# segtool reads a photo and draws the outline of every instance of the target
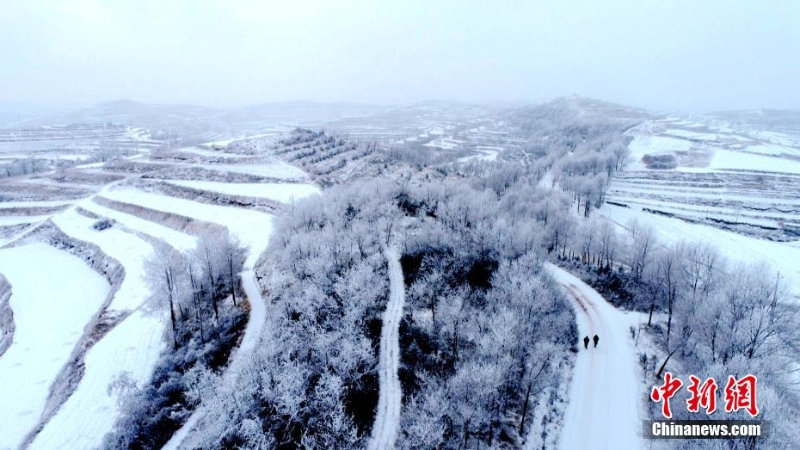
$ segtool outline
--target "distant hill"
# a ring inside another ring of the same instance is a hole
[[[794,135],[800,135],[800,111],[796,110],[760,109],[754,110],[720,111],[707,114],[713,118],[726,121],[734,127],[748,127],[763,130],[778,131]]]
[[[591,116],[602,117],[610,119],[622,119],[641,120],[656,117],[652,112],[642,109],[596,99],[575,95],[564,97],[560,97],[548,102],[538,105],[530,106],[534,108],[544,108],[566,110],[584,116]]]
[[[319,126],[326,122],[343,118],[369,115],[385,110],[387,107],[350,103],[288,102],[263,104],[238,108],[224,109],[190,105],[147,104],[128,100],[117,100],[86,108],[38,117],[14,123],[14,127],[32,127],[69,124],[112,123],[149,129],[156,136],[173,136],[177,138],[201,141],[228,138],[257,133],[291,128],[298,126]]]

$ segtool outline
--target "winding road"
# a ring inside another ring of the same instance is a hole
[[[623,312],[615,308],[593,289],[569,273],[548,263],[547,268],[555,279],[563,288],[574,307],[579,333],[579,352],[574,370],[559,448],[565,450],[641,449],[645,447],[640,436],[641,418],[639,411],[639,402],[642,397],[630,327],[638,327],[641,316],[636,313]],[[600,341],[595,349],[591,342],[588,349],[583,349],[583,337],[587,335],[591,339],[596,333]]]

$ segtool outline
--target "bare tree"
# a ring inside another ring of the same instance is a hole
[[[652,261],[653,255],[657,242],[654,229],[650,225],[642,224],[636,220],[629,222],[627,227],[629,232],[630,241],[628,261],[634,276],[637,280],[642,280],[643,275]]]
[[[179,322],[180,318],[178,314],[179,305],[188,291],[188,280],[185,270],[186,264],[182,255],[171,248],[166,246],[156,246],[154,254],[147,263],[147,280],[153,293],[150,304],[157,309],[165,308],[169,309],[170,318],[173,337],[173,348],[179,348]]]

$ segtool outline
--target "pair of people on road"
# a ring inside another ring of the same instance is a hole
[[[592,339],[594,343],[594,347],[596,348],[599,341],[599,338],[597,334],[596,333]],[[585,348],[588,349],[588,346],[590,339],[587,334],[587,336],[585,336],[583,340]]]

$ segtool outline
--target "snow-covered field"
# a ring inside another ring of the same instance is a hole
[[[250,245],[254,248],[264,248],[269,239],[271,228],[271,216],[260,212],[233,207],[221,206],[199,203],[187,200],[150,193],[127,187],[120,188],[103,193],[103,196],[117,201],[134,204],[161,211],[169,212],[223,225],[236,234],[243,243]]]
[[[87,200],[80,203],[81,207],[100,216],[112,219],[122,224],[127,228],[156,238],[168,244],[179,251],[187,251],[196,247],[197,239],[193,236],[182,233],[152,221],[143,219],[137,216],[118,211],[98,204],[90,200]]]
[[[238,173],[289,180],[306,179],[307,177],[306,173],[294,166],[278,161],[271,164],[200,164],[196,166],[206,169]]]
[[[76,344],[83,334],[84,328],[103,303],[110,288],[105,279],[76,257],[42,243],[26,245],[0,250],[0,273],[4,274],[12,286],[11,307],[16,325],[13,342],[0,359],[0,448],[16,448],[38,422],[48,397],[50,387],[56,376],[67,362]]]
[[[152,246],[137,236],[113,227],[102,231],[96,231],[91,226],[95,221],[70,210],[55,217],[54,222],[67,234],[77,239],[98,245],[105,253],[119,261],[125,269],[125,276],[108,309],[115,312],[134,311],[116,326],[87,352],[85,359],[85,372],[76,390],[36,437],[29,448],[93,448],[100,444],[104,435],[111,430],[119,414],[116,399],[108,394],[108,386],[120,375],[126,372],[140,385],[148,380],[162,348],[163,319],[142,309],[151,293],[145,278],[145,262],[153,253]]]
[[[110,288],[103,277],[77,258],[42,243],[0,250],[0,273],[6,275],[13,288],[10,304],[15,316],[16,330],[13,343],[0,360],[0,448],[17,447],[28,434],[43,423],[43,427],[30,443],[30,448],[92,448],[101,444],[104,435],[111,430],[119,415],[117,399],[109,391],[109,385],[124,373],[140,386],[147,383],[163,349],[165,324],[163,314],[145,306],[151,294],[145,275],[147,260],[153,255],[155,242],[161,241],[184,253],[196,247],[197,237],[170,228],[137,211],[121,212],[93,201],[97,196],[223,225],[231,230],[250,249],[243,274],[243,285],[250,302],[250,318],[239,350],[235,351],[232,363],[247,357],[257,341],[266,312],[253,271],[254,264],[267,244],[272,228],[272,216],[252,210],[204,203],[141,191],[129,186],[119,180],[91,189],[98,194],[78,201],[58,198],[59,187],[68,185],[58,180],[47,180],[52,189],[40,196],[47,200],[0,202],[0,207],[8,209],[8,214],[0,215],[0,226],[13,227],[52,219],[54,224],[72,238],[94,244],[124,267],[125,275],[105,311],[109,317],[124,317],[83,355],[85,370],[76,387],[52,417],[41,417],[53,379],[60,373],[84,333],[87,323],[100,312]],[[173,184],[213,193],[258,197],[288,203],[319,192],[319,187],[302,183],[230,184],[219,182],[170,180]],[[262,164],[197,164],[193,158],[184,163],[155,161],[140,153],[136,160],[178,170],[192,167],[294,180],[308,178],[305,172],[287,163],[267,157]],[[198,156],[238,158],[246,155],[193,146],[181,150]],[[93,228],[98,219],[85,216],[85,212],[115,221],[111,227],[100,231]],[[106,174],[101,163],[72,169]],[[83,209],[84,214],[73,208],[58,212],[51,207],[74,205]],[[149,168],[124,176],[136,179]],[[4,239],[9,242],[25,232],[21,231]]]
[[[672,243],[684,240],[706,242],[717,248],[724,256],[735,262],[755,262],[761,260],[768,262],[775,271],[780,272],[781,277],[794,288],[795,295],[800,295],[800,247],[793,243],[776,242],[752,237],[704,225],[689,223],[682,220],[645,212],[639,209],[629,208],[624,208],[606,204],[601,208],[600,213],[624,228],[633,219],[652,225],[661,241]]]
[[[652,224],[660,237],[667,242],[682,240],[701,240],[712,244],[733,261],[766,260],[800,294],[800,255],[796,244],[800,237],[800,160],[796,156],[800,150],[796,142],[787,135],[761,132],[717,121],[694,118],[690,120],[674,118],[647,121],[627,132],[634,138],[630,145],[631,161],[626,170],[617,174],[610,184],[606,204],[600,210],[600,214],[623,226],[633,219]],[[668,155],[673,157],[676,165],[673,169],[650,169],[642,159],[646,155]]]
[[[252,197],[265,198],[285,203],[290,203],[308,196],[316,194],[320,192],[318,187],[308,184],[286,183],[229,183],[206,181],[197,181],[169,180],[168,183],[190,188],[233,195]]]

